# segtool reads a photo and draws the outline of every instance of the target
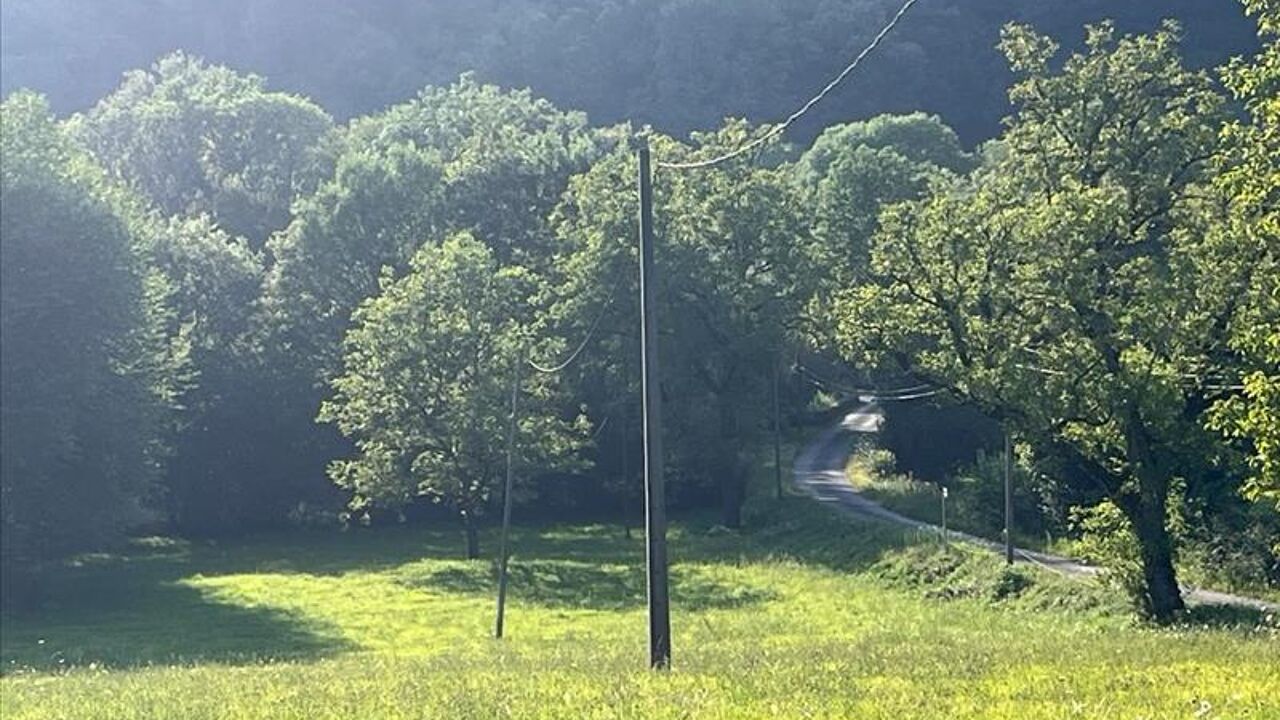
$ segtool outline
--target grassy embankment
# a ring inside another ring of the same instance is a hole
[[[786,718],[798,717],[916,718],[1280,718],[1280,635],[1258,616],[1204,614],[1202,625],[1159,630],[1138,626],[1109,591],[1024,569],[1006,571],[992,555],[952,548],[881,525],[846,521],[802,498],[754,502],[744,534],[725,532],[695,518],[676,523],[672,535],[675,669],[669,674],[646,672],[642,542],[603,525],[519,529],[506,641],[492,641],[492,562],[462,560],[459,533],[407,528],[257,538],[229,543],[142,542],[123,555],[88,558],[56,577],[55,602],[36,615],[5,616],[0,650],[6,675],[0,682],[4,719],[255,718]]]
[[[887,508],[907,517],[935,524],[941,523],[941,492],[939,486],[901,474],[876,469],[870,455],[856,453],[850,457],[845,473],[851,484],[867,497]],[[1181,581],[1199,586],[1280,603],[1280,589],[1262,581],[1246,579],[1213,565],[1213,561],[1200,557],[1195,548],[1189,548],[1178,561]],[[962,481],[953,484],[949,500],[948,527],[993,541],[1002,541],[1000,510],[977,517],[967,510],[964,495],[972,483]],[[1015,531],[1014,542],[1020,547],[1055,553],[1069,557],[1081,557],[1085,554],[1078,541],[1068,537],[1037,537]]]

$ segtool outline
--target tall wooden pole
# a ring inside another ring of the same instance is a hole
[[[1014,564],[1014,546],[1012,536],[1013,510],[1011,437],[1007,429],[1005,433],[1004,456],[1004,503],[1005,525],[1005,549],[1006,563],[1010,565]]]
[[[647,138],[640,137],[638,150],[639,172],[639,220],[643,418],[644,470],[646,485],[646,522],[648,613],[651,668],[669,669],[671,661],[671,637],[670,630],[665,508],[661,422],[660,376],[658,363],[655,272],[650,151]]]
[[[523,349],[517,358],[513,371],[510,410],[507,437],[506,475],[504,488],[503,511],[500,539],[498,591],[494,634],[497,639],[503,638],[505,604],[508,576],[508,538],[512,509],[515,439],[517,423],[518,398],[522,366],[525,361]]]

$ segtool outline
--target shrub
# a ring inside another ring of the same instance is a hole
[[[952,484],[953,506],[957,524],[977,529],[981,535],[994,538],[1001,536],[1004,526],[1004,458],[1002,452],[990,452],[980,449],[974,461],[958,470]],[[1039,481],[1026,458],[1016,453],[1012,470],[1013,498],[1013,528],[1015,537],[1044,537],[1048,532],[1058,531],[1045,511]]]

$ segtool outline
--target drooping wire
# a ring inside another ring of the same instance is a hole
[[[594,442],[603,432],[605,428],[609,425],[612,416],[606,416],[604,420],[598,425],[593,433],[589,438],[589,442]]]
[[[799,372],[807,376],[818,385],[823,385],[852,395],[873,397],[878,400],[911,400],[931,397],[941,394],[944,390],[927,383],[887,390],[880,390],[864,388],[858,388],[823,377],[805,365],[800,364],[795,367]]]
[[[904,395],[872,395],[875,399],[880,400],[904,401],[922,399],[936,396],[943,393],[944,389],[934,389],[932,390]]]
[[[566,360],[555,366],[543,366],[530,359],[527,362],[530,367],[539,372],[546,374],[554,374],[562,371],[574,363],[591,341],[612,302],[605,302],[590,328],[586,336]]]
[[[791,126],[821,101],[855,71],[864,59],[871,54],[894,29],[900,21],[919,0],[906,0],[899,10],[864,49],[832,80],[816,95],[809,100],[800,108],[787,117],[785,121],[774,126],[758,138],[734,150],[707,160],[678,163],[657,162],[657,167],[665,169],[700,169],[714,166],[740,156],[757,148],[786,131]]]

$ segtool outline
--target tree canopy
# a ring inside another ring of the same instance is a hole
[[[1251,0],[1247,6],[1258,16],[1260,33],[1266,42],[1264,51],[1250,63],[1239,59],[1227,69],[1227,82],[1236,96],[1244,101],[1251,118],[1249,123],[1237,122],[1226,127],[1227,141],[1234,150],[1227,159],[1229,169],[1220,177],[1220,184],[1234,199],[1230,233],[1231,241],[1245,246],[1251,269],[1250,282],[1237,287],[1245,294],[1234,327],[1234,347],[1246,357],[1245,395],[1222,402],[1217,425],[1236,436],[1248,439],[1253,445],[1252,462],[1255,472],[1248,490],[1256,497],[1271,499],[1280,510],[1280,45],[1275,41],[1280,34],[1280,5],[1266,0]]]
[[[384,273],[379,294],[363,302],[345,339],[344,372],[331,381],[335,395],[321,406],[319,420],[334,423],[357,444],[357,457],[333,462],[329,471],[335,482],[354,493],[354,507],[401,507],[420,495],[446,504],[462,517],[467,531],[468,558],[478,556],[477,517],[484,513],[503,471],[505,427],[514,397],[518,403],[515,442],[523,460],[543,470],[564,461],[581,441],[580,424],[560,418],[551,403],[553,386],[544,375],[516,381],[528,351],[541,352],[556,345],[537,340],[536,283],[521,267],[500,267],[491,249],[466,233],[458,233],[438,244],[426,243],[412,256],[409,273],[398,279]]]
[[[467,70],[500,87],[529,88],[559,105],[584,110],[598,123],[637,122],[679,137],[718,125],[724,117],[745,117],[756,123],[773,121],[811,96],[815,79],[833,76],[901,4],[901,0],[476,0],[462,4],[390,0],[354,5],[344,0],[226,0],[216,3],[180,0],[124,6],[85,3],[80,0],[7,0],[0,11],[0,85],[4,92],[27,85],[47,91],[59,113],[85,110],[117,83],[121,74],[179,46],[217,63],[261,71],[286,91],[310,97],[342,119],[371,114],[414,94],[424,85],[445,86]],[[867,73],[823,104],[797,132],[804,143],[830,125],[879,114],[921,110],[940,114],[969,145],[996,134],[1008,103],[1002,91],[1012,77],[995,46],[1005,22],[1029,23],[1056,37],[1075,37],[1079,26],[1108,16],[1124,31],[1144,31],[1168,16],[1185,22],[1189,60],[1201,68],[1219,64],[1256,47],[1252,26],[1237,3],[1199,0],[1149,0],[1117,3],[1112,0],[936,0],[916,6],[909,21],[866,66]]]
[[[0,104],[3,155],[0,224],[0,328],[5,340],[0,346],[0,410],[3,414],[2,491],[3,569],[6,592],[23,593],[27,583],[12,573],[55,560],[68,552],[95,547],[148,516],[144,501],[155,489],[172,407],[181,388],[186,357],[182,333],[167,334],[166,282],[144,263],[147,222],[134,201],[116,188],[56,123],[43,99],[21,92]]]
[[[845,295],[839,332],[848,353],[872,352],[980,404],[1072,466],[1079,483],[1095,483],[1125,513],[1140,539],[1144,572],[1143,600],[1150,613],[1167,620],[1181,605],[1168,532],[1167,503],[1172,479],[1206,472],[1214,461],[1213,443],[1201,423],[1221,372],[1237,288],[1248,284],[1249,258],[1217,235],[1212,176],[1222,102],[1205,74],[1184,69],[1177,54],[1177,30],[1172,25],[1151,36],[1118,37],[1110,24],[1090,27],[1087,51],[1071,56],[1059,72],[1051,64],[1057,44],[1016,25],[1007,31],[1003,46],[1020,78],[1010,94],[1019,107],[1002,139],[1002,160],[921,203],[896,206],[886,216],[872,248],[874,282]]]
[[[259,248],[271,233],[287,224],[293,198],[313,185],[320,170],[319,144],[332,127],[327,113],[305,99],[265,90],[263,78],[213,66],[179,52],[160,58],[149,71],[128,72],[120,86],[75,123],[76,132],[111,176],[132,186],[166,214],[211,215],[225,231],[248,239]]]

